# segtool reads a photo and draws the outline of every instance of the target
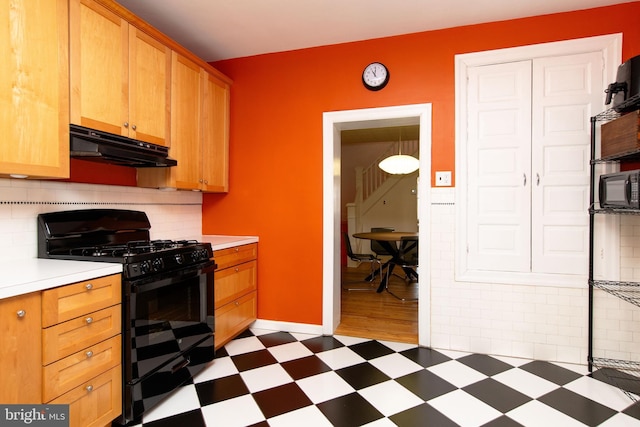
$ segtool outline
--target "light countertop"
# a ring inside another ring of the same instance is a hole
[[[201,241],[211,243],[213,251],[231,248],[232,247],[255,243],[259,240],[257,236],[239,236],[217,235],[203,235]]]
[[[114,263],[46,259],[32,258],[0,261],[0,298],[5,298],[73,283],[122,272],[122,264]]]

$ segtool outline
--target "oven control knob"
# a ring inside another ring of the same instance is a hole
[[[145,274],[149,272],[151,268],[150,262],[148,261],[144,261],[140,263],[140,270],[142,274]]]
[[[181,254],[176,254],[175,256],[175,260],[177,264],[182,264],[184,262],[183,255]]]
[[[162,259],[158,258],[157,258],[153,260],[152,263],[153,270],[157,272],[158,271],[162,269],[163,265]]]

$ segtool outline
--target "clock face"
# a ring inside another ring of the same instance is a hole
[[[389,72],[385,65],[381,63],[377,62],[373,62],[365,67],[363,72],[362,79],[363,83],[367,89],[375,91],[380,90],[386,86],[389,80]]]

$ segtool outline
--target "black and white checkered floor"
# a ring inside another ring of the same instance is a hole
[[[323,426],[492,426],[640,426],[640,406],[617,388],[589,375],[586,366],[559,364],[537,361],[420,348],[414,345],[341,336],[316,336],[254,329],[246,332],[216,352],[216,360],[195,378],[145,415],[142,421],[144,427]]]

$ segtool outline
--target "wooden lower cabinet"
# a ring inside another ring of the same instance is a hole
[[[257,244],[254,243],[217,251],[214,251],[214,258],[218,268],[215,273],[215,290],[214,294],[215,318],[215,348],[218,349],[250,326],[257,319]]]
[[[110,425],[112,420],[121,415],[122,405],[122,384],[121,364],[91,379],[48,403],[55,404],[69,404],[70,427],[94,427]]]
[[[104,426],[120,415],[122,406],[121,347],[121,276],[117,274],[42,291],[42,403],[69,404],[70,426],[86,427],[91,426]]]
[[[42,383],[40,372],[42,363],[41,341],[40,337],[41,329],[41,295],[39,291],[0,300],[0,378],[2,378],[2,385],[0,389],[0,403],[9,404],[40,403]]]
[[[225,344],[240,333],[249,327],[257,318],[257,292],[253,291],[241,297],[231,303],[227,304],[216,310],[215,319],[216,324],[215,343],[215,348],[217,349]]]
[[[118,274],[0,300],[0,377],[3,383],[0,389],[0,404],[69,404],[70,426],[86,427],[107,425],[121,414],[122,404],[121,349],[121,276]]]
[[[43,368],[43,400],[47,402],[72,389],[79,386],[104,372],[121,365],[121,335],[117,335],[109,339],[98,343],[48,365]]]

